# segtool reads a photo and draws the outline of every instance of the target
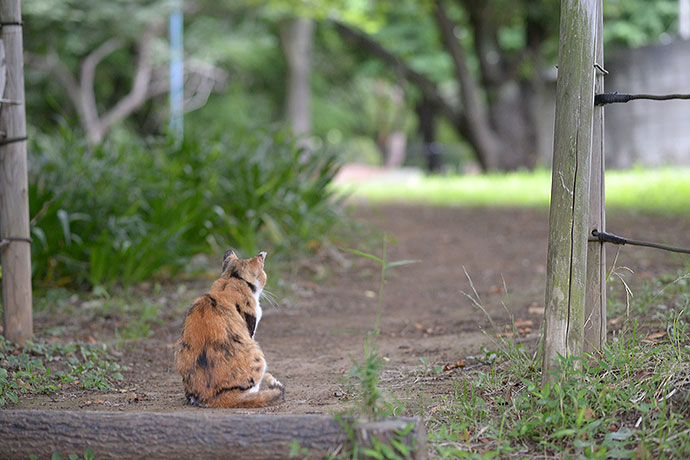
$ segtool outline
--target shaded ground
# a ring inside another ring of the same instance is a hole
[[[473,293],[465,269],[489,314],[502,327],[510,321],[504,302],[521,325],[527,342],[536,342],[543,307],[548,215],[544,212],[531,210],[457,209],[391,205],[370,209],[359,208],[358,214],[390,234],[394,240],[389,249],[389,260],[418,259],[422,262],[392,269],[385,291],[379,350],[388,363],[382,377],[383,385],[412,406],[423,404],[426,397],[448,391],[448,385],[464,370],[458,369],[429,377],[420,359],[425,359],[430,365],[452,363],[461,358],[482,353],[479,348],[491,340],[481,331],[490,327],[486,317],[464,293]],[[360,360],[363,354],[363,336],[353,331],[371,331],[375,319],[378,267],[368,261],[347,254],[314,263],[318,270],[303,267],[296,277],[294,293],[289,301],[279,299],[277,309],[264,302],[264,315],[257,334],[272,373],[287,386],[287,403],[263,412],[288,413],[330,413],[351,404],[341,380],[352,364],[351,357]],[[14,408],[171,411],[200,410],[186,405],[179,375],[173,370],[173,345],[179,334],[187,301],[210,286],[207,280],[185,284],[186,290],[166,286],[160,302],[169,310],[163,325],[154,325],[152,337],[123,345],[119,361],[128,367],[120,392],[64,391],[58,394],[24,399]],[[609,216],[609,230],[630,237],[690,246],[688,220],[617,213]],[[44,335],[48,327],[63,326],[69,336],[100,341],[112,337],[113,323],[122,326],[123,318],[104,315],[94,321],[85,305],[72,316],[39,315],[35,324],[38,337]],[[624,247],[617,262],[636,271],[627,278],[634,286],[655,275],[674,272],[688,260],[669,253]],[[325,269],[327,274],[321,282],[313,281],[315,274]],[[616,249],[609,249],[608,261],[612,262]]]

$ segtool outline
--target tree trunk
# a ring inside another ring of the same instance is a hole
[[[293,18],[286,21],[280,29],[280,37],[288,67],[287,84],[286,116],[294,133],[298,135],[306,135],[310,133],[312,125],[311,106],[311,85],[310,81],[311,71],[311,55],[314,31],[314,20],[305,18]]]
[[[436,135],[436,123],[434,107],[426,98],[422,98],[416,109],[419,130],[422,136],[423,144],[423,152],[427,159],[427,170],[431,173],[440,171],[441,167],[441,152],[439,146],[435,141]]]
[[[525,82],[507,81],[497,90],[496,99],[489,107],[492,128],[499,140],[501,146],[500,153],[494,158],[495,162],[489,165],[489,168],[505,171],[515,170],[522,167],[533,168],[536,162],[536,147],[537,141],[536,122],[536,85],[531,82]]]

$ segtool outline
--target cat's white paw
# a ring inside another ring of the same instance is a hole
[[[269,384],[269,388],[273,389],[278,388],[276,389],[284,390],[285,387],[284,386],[280,381],[274,378],[273,379]]]

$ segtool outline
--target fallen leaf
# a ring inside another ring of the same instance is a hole
[[[457,368],[463,368],[465,365],[463,359],[458,359],[455,363],[451,364],[447,364],[443,366],[443,371],[448,371]]]
[[[514,336],[514,333],[512,332],[505,332],[497,334],[497,337],[506,337],[510,338]]]
[[[613,432],[617,432],[619,428],[618,425],[614,424],[612,424],[608,427],[608,431]]]
[[[435,414],[433,413],[440,411],[438,410],[446,409],[446,406],[444,405],[437,405],[439,406],[435,406],[429,409],[428,413],[430,414],[428,415]]]
[[[625,318],[620,316],[618,317],[613,318],[609,320],[608,319],[608,324],[611,325],[615,325],[623,321],[624,319]]]
[[[519,319],[515,321],[514,326],[518,328],[528,326],[533,326],[534,324],[532,320],[526,319]]]
[[[534,304],[528,307],[528,313],[530,314],[539,315],[543,315],[544,313],[544,307],[541,307],[535,304]]]
[[[466,429],[464,429],[462,434],[462,438],[466,443],[469,442],[471,436],[470,435],[469,431]]]
[[[665,331],[658,331],[658,332],[648,335],[647,338],[649,340],[655,340],[663,337],[667,335],[667,332]]]
[[[493,285],[489,287],[488,292],[489,295],[499,294],[503,293],[503,289],[501,286],[495,285]]]
[[[415,323],[413,327],[417,330],[422,330],[424,328],[422,324],[418,323]]]
[[[107,401],[103,400],[87,400],[81,402],[80,407],[91,406],[89,405],[99,404],[103,404]]]
[[[130,392],[132,393],[127,393],[124,399],[126,403],[132,404],[130,403],[135,403],[147,398],[147,395],[142,393],[138,394],[134,392]]]
[[[584,413],[583,415],[585,419],[589,420],[594,418],[594,412],[591,408],[587,407],[586,409],[585,407]]]
[[[639,380],[649,376],[653,373],[645,369],[640,369],[634,374],[634,378]]]
[[[528,334],[532,332],[534,330],[530,327],[525,327],[518,329],[518,331],[521,334]]]
[[[376,298],[376,293],[374,291],[370,290],[365,290],[364,294],[365,294],[366,297],[371,298]]]

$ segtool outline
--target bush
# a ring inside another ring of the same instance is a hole
[[[261,133],[246,137],[240,142],[230,142],[220,139],[204,140],[188,136],[179,146],[166,137],[146,142],[136,139],[109,141],[91,150],[68,130],[64,129],[56,136],[38,135],[30,150],[29,193],[33,243],[32,264],[35,279],[69,285],[129,284],[155,276],[173,275],[185,266],[193,255],[203,252],[221,253],[227,247],[233,247],[250,256],[265,248],[275,255],[304,250],[311,241],[320,241],[338,220],[337,202],[329,185],[338,168],[335,156],[328,154],[307,154],[297,147],[294,138],[282,133]]]

